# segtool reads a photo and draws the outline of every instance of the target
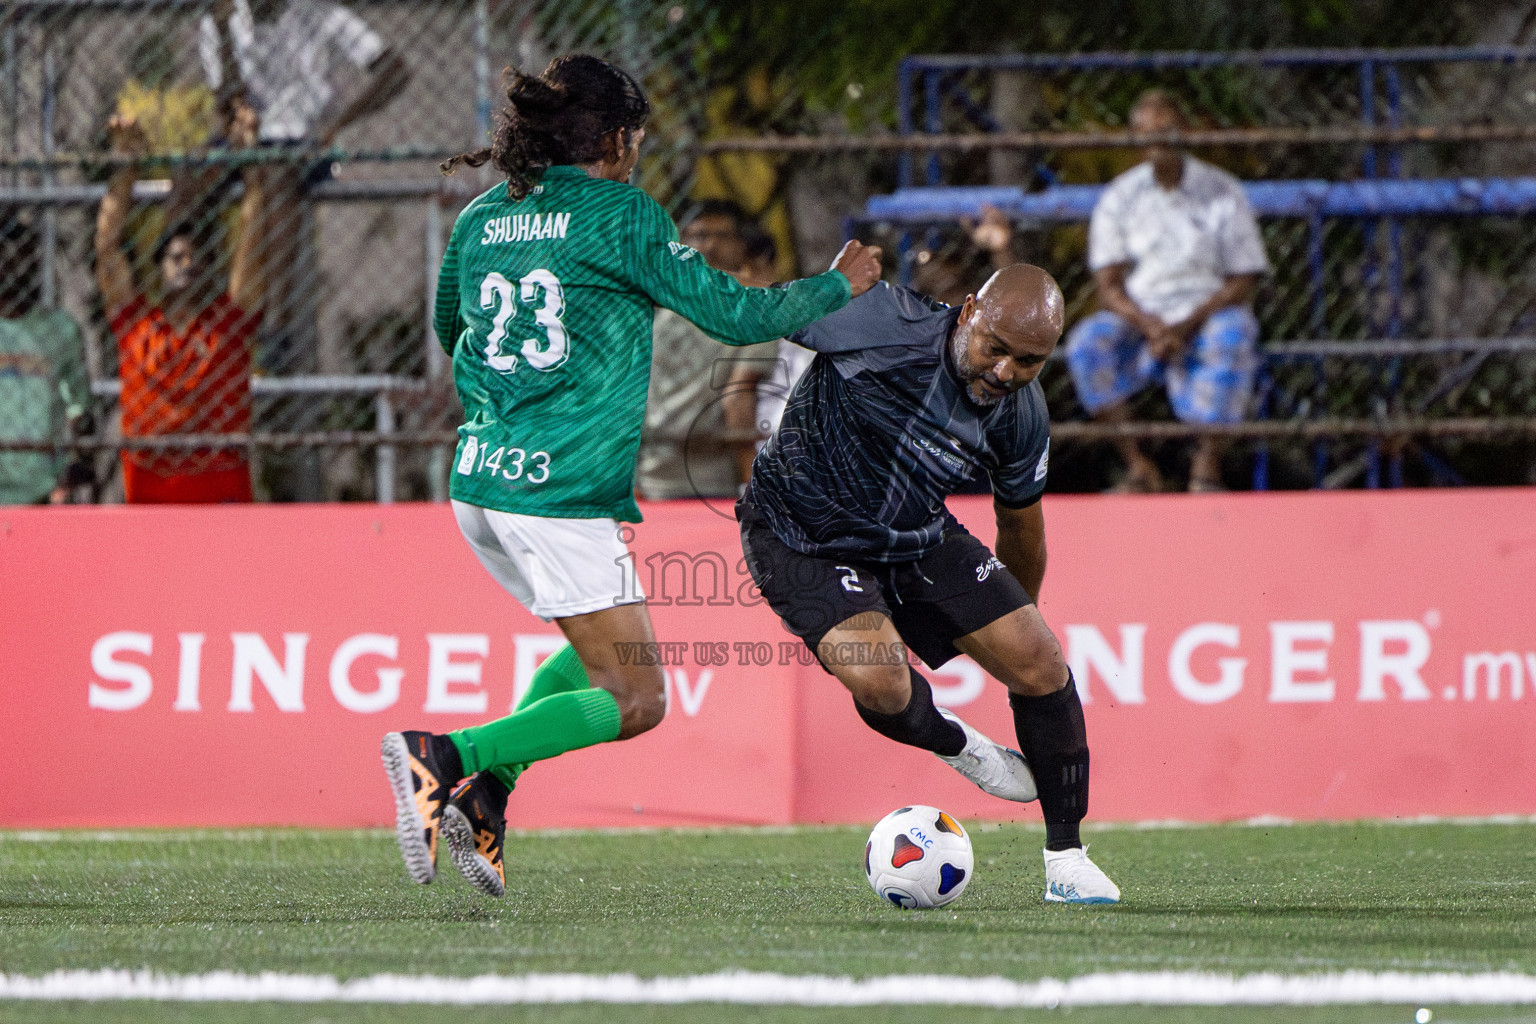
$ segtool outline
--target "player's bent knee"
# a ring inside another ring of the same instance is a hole
[[[664,690],[643,693],[631,692],[615,698],[620,710],[620,729],[618,739],[628,739],[655,728],[665,718],[666,702]]]
[[[1015,634],[1016,640],[1006,657],[1008,662],[1006,673],[1000,679],[1011,692],[1027,696],[1044,696],[1062,689],[1068,677],[1064,654],[1055,636],[1038,616],[1031,616],[1021,634]]]
[[[621,704],[621,725],[619,739],[626,739],[653,729],[662,722],[666,713],[666,703],[664,694],[654,694],[632,700],[627,711]]]
[[[1054,635],[1047,629],[1042,628],[1043,636],[1033,637],[1033,642],[1022,680],[1024,693],[1031,695],[1046,695],[1064,688],[1069,677],[1063,652]]]
[[[910,676],[906,666],[902,665],[847,665],[831,666],[833,671],[858,703],[869,710],[882,714],[898,714],[906,708],[911,698]]]
[[[1065,687],[1068,676],[1064,664],[1059,661],[1054,662],[1037,662],[1024,667],[1008,685],[1009,691],[1026,696],[1044,696],[1058,691]]]
[[[620,714],[620,729],[618,739],[627,739],[650,730],[660,724],[666,714],[665,680],[660,667],[649,671],[601,672],[589,675],[593,685],[606,690],[613,696]]]

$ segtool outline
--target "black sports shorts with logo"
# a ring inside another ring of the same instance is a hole
[[[960,654],[953,642],[1032,602],[1025,589],[984,544],[951,517],[939,547],[917,561],[885,564],[841,558],[829,559],[804,554],[783,543],[751,505],[739,501],[736,506],[746,563],[756,585],[790,632],[800,637],[814,653],[828,630],[859,613],[878,612],[889,617],[906,646],[934,669]]]

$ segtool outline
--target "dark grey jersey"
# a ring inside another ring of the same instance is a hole
[[[746,498],[784,543],[805,554],[888,563],[920,559],[940,544],[949,516],[943,500],[981,472],[988,474],[996,500],[1014,508],[1033,504],[1045,489],[1050,419],[1038,380],[988,408],[974,402],[954,372],[948,343],[960,312],[909,290],[882,283],[836,312],[797,332],[791,340],[820,353],[792,391],[779,427],[756,458]]]

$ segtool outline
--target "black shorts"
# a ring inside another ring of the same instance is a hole
[[[938,667],[959,654],[953,642],[1032,602],[1024,588],[984,544],[951,518],[940,546],[919,561],[885,564],[844,558],[830,559],[803,554],[783,543],[751,505],[738,501],[736,508],[747,566],[759,590],[790,632],[800,637],[814,653],[828,630],[859,613],[878,612],[889,617],[906,646],[932,668]]]

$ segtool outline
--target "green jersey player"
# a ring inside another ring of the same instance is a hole
[[[502,854],[507,796],[527,764],[597,743],[633,737],[659,724],[666,708],[662,668],[620,663],[621,645],[655,642],[652,628],[617,522],[639,520],[633,477],[647,391],[654,306],[669,307],[728,345],[782,338],[846,304],[880,279],[879,250],[850,241],[827,273],[774,289],[746,288],[680,243],[671,220],[655,200],[626,183],[635,166],[650,106],[640,86],[624,71],[592,56],[559,57],[538,77],[507,71],[507,99],[490,149],[449,160],[477,165],[489,160],[508,177],[461,212],[444,254],[436,300],[435,330],[450,355],[466,415],[451,473],[451,502],[459,527],[484,567],[533,614],[556,622],[570,643],[543,662],[511,716],[444,735],[414,730],[385,735],[382,754],[396,803],[398,841],[410,876],[421,884],[433,880],[439,825],[458,868],[482,891],[499,897],[505,890]]]

